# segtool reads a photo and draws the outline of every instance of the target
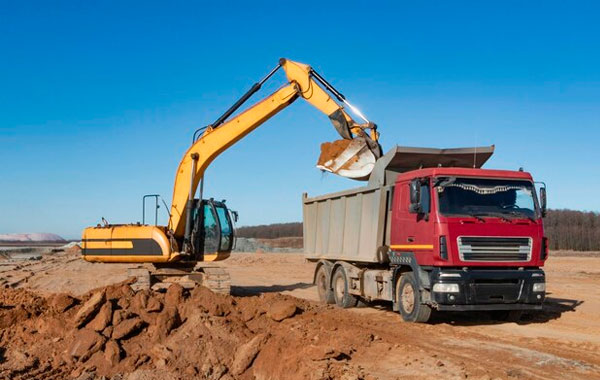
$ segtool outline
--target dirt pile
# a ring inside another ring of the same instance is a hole
[[[372,339],[366,334],[339,333],[334,320],[318,323],[315,319],[317,313],[333,309],[279,294],[271,294],[252,297],[235,297],[217,294],[200,287],[189,292],[174,284],[164,293],[145,291],[134,292],[126,282],[92,291],[78,299],[62,293],[44,298],[25,290],[3,289],[0,298],[0,377],[13,379],[94,378],[104,376],[115,379],[188,378],[224,379],[337,378],[364,379],[363,369],[348,362],[357,348],[368,344]]]

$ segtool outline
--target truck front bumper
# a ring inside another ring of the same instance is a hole
[[[430,293],[432,306],[438,310],[451,311],[500,310],[541,310],[545,295],[545,276],[543,270],[537,268],[531,269],[516,269],[512,268],[502,269],[452,269],[434,268],[430,273]]]

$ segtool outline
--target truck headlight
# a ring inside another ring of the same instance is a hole
[[[539,283],[534,283],[533,286],[533,292],[545,292],[546,286],[545,288],[545,283],[541,283],[541,282]]]
[[[437,283],[433,285],[433,292],[444,293],[459,293],[459,285],[454,283]]]

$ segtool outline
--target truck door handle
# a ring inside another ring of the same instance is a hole
[[[414,242],[415,239],[414,236],[411,236],[407,237],[407,242],[412,242],[410,243]]]

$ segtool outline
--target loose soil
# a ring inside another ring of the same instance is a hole
[[[0,378],[13,379],[111,378],[116,379],[336,379],[457,378],[494,379],[600,378],[600,257],[551,256],[546,267],[549,293],[544,312],[526,316],[519,324],[494,321],[485,313],[443,314],[427,325],[406,323],[386,304],[344,310],[316,302],[316,291],[312,283],[313,266],[297,254],[235,254],[222,264],[232,275],[233,295],[218,295],[201,287],[188,292],[174,285],[165,292],[142,291],[134,293],[128,285],[126,264],[93,264],[82,261],[75,251],[46,256],[37,262],[0,263],[0,280],[5,286],[0,292]]]

